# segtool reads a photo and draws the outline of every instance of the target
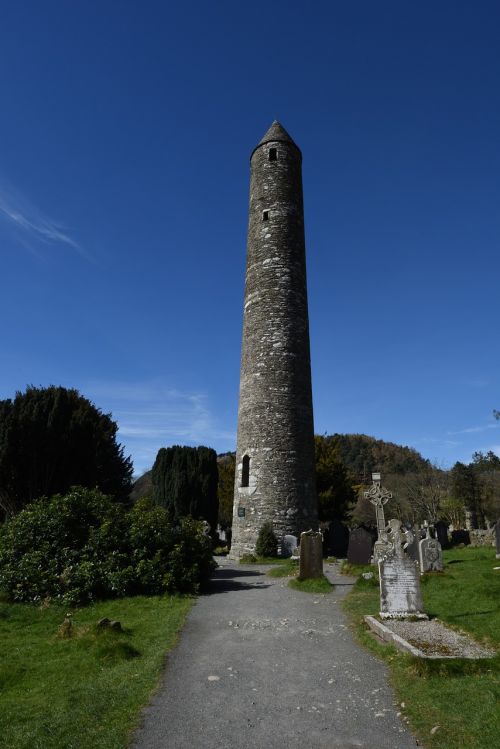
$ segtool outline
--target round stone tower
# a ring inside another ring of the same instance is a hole
[[[298,535],[303,531],[317,528],[317,509],[307,296],[301,162],[301,152],[283,127],[275,121],[251,154],[251,177],[239,408],[231,556],[235,558],[254,551],[259,530],[265,522],[270,521],[279,540],[286,534]]]

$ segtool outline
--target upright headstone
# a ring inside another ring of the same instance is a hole
[[[378,537],[373,547],[373,562],[378,563],[379,561],[384,559],[390,550],[390,544],[388,534],[386,530],[378,531]]]
[[[411,542],[409,542],[405,550],[407,555],[414,561],[419,561],[419,543],[421,539],[421,533],[420,528],[418,524],[414,524],[412,532],[413,534],[413,538]]]
[[[468,530],[464,529],[458,529],[452,531],[451,536],[451,546],[457,546],[461,544],[470,545],[470,534]]]
[[[431,537],[428,531],[426,538],[419,541],[419,554],[420,570],[422,573],[430,571],[443,571],[443,563],[441,546],[438,540]]]
[[[300,540],[299,575],[300,580],[315,578],[321,578],[323,574],[322,541],[322,534],[311,530],[306,532],[301,533]]]
[[[404,618],[415,616],[426,619],[423,609],[418,564],[405,554],[403,548],[413,536],[410,532],[401,530],[401,524],[399,520],[390,520],[388,534],[390,549],[385,558],[379,562],[380,596],[380,617],[385,618]]]
[[[449,547],[448,530],[448,524],[444,521],[436,521],[435,526],[437,538],[440,544],[442,549],[445,549]]]
[[[499,518],[494,526],[496,543],[496,559],[500,559],[500,518]]]
[[[338,558],[346,558],[349,544],[349,529],[344,525],[337,522],[331,522],[329,530],[329,548],[328,550],[329,554]]]
[[[283,537],[283,540],[281,546],[281,556],[286,558],[297,555],[298,540],[296,536],[288,534]]]
[[[372,555],[373,544],[374,542],[372,534],[363,527],[359,527],[351,531],[349,537],[349,542],[347,554],[347,559],[350,564],[359,564],[363,565],[370,564]]]

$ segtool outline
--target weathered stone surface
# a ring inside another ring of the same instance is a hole
[[[495,535],[493,529],[477,529],[469,531],[470,541],[470,545],[473,547],[488,547],[495,546]]]
[[[295,536],[290,534],[286,534],[282,540],[281,549],[281,556],[286,557],[297,556],[298,538]]]
[[[235,486],[231,556],[236,559],[244,553],[254,552],[258,533],[264,522],[271,521],[278,538],[317,527],[317,510],[310,361],[301,165],[301,152],[279,123],[274,123],[252,154],[248,236]]]
[[[323,576],[322,541],[322,533],[311,531],[301,533],[300,541],[299,580],[314,578],[319,578]]]
[[[385,618],[403,618],[411,616],[424,616],[419,574],[418,564],[409,558],[404,556],[395,556],[379,562],[380,596],[380,617]]]
[[[349,542],[347,554],[347,559],[350,564],[370,564],[374,540],[372,534],[364,528],[360,527],[352,530],[349,537]]]
[[[391,545],[389,541],[387,531],[380,531],[378,538],[374,545],[373,550],[373,560],[375,564],[387,557],[391,549]]]
[[[427,536],[427,537],[419,541],[419,555],[420,571],[422,572],[435,571],[443,571],[443,562],[441,545],[438,540]]]

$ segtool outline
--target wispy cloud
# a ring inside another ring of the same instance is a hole
[[[462,380],[462,383],[468,387],[481,389],[489,386],[490,382],[486,377],[480,376],[476,376],[478,377],[473,377]]]
[[[126,454],[132,453],[135,473],[139,474],[151,466],[160,447],[178,443],[196,445],[205,444],[221,451],[233,448],[236,440],[235,432],[221,426],[219,420],[212,411],[208,394],[196,392],[186,392],[171,388],[158,381],[129,383],[92,382],[81,388],[82,392],[91,399],[104,411],[111,411],[114,419],[119,425],[118,439],[125,445]]]
[[[492,422],[487,424],[478,426],[470,427],[455,431],[448,431],[447,434],[449,435],[472,434],[480,433],[486,431],[493,429],[499,429],[500,423],[496,422]]]
[[[0,181],[0,215],[10,226],[15,232],[22,244],[33,250],[33,244],[58,245],[67,246],[87,260],[93,260],[87,252],[64,228],[61,224],[48,217],[37,207],[32,204],[12,187]]]

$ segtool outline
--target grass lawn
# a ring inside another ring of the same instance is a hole
[[[289,581],[288,586],[296,590],[307,593],[320,594],[326,594],[331,592],[334,587],[325,576],[318,578],[313,578],[301,580],[297,578],[293,578]]]
[[[57,635],[67,609],[56,606],[43,609],[28,605],[0,603],[0,748],[7,749],[124,749],[131,731],[137,724],[140,708],[147,703],[153,689],[157,686],[166,653],[175,644],[178,633],[193,603],[193,598],[176,596],[148,597],[143,596],[100,603],[73,611],[73,636],[65,640]],[[98,631],[95,625],[103,616],[121,622],[124,632]]]
[[[245,565],[253,564],[258,565],[285,565],[290,562],[290,558],[276,557],[264,557],[258,556],[251,554],[245,554],[239,559],[239,563]]]
[[[297,575],[299,567],[298,560],[284,559],[280,565],[275,566],[271,569],[267,571],[266,575],[273,577],[292,577]]]
[[[372,580],[359,579],[351,593],[345,599],[344,606],[356,629],[360,641],[375,654],[387,661],[398,700],[405,705],[401,710],[424,746],[432,749],[489,749],[498,744],[500,733],[500,655],[490,660],[445,660],[425,661],[398,652],[392,646],[378,644],[368,632],[363,620],[365,614],[377,615],[379,608],[378,582],[376,577]],[[500,651],[500,570],[493,570],[499,565],[493,548],[467,548],[444,551],[445,569],[443,574],[433,573],[424,576],[422,589],[426,613],[470,633],[477,639],[494,646]],[[435,725],[440,727],[431,734]]]

